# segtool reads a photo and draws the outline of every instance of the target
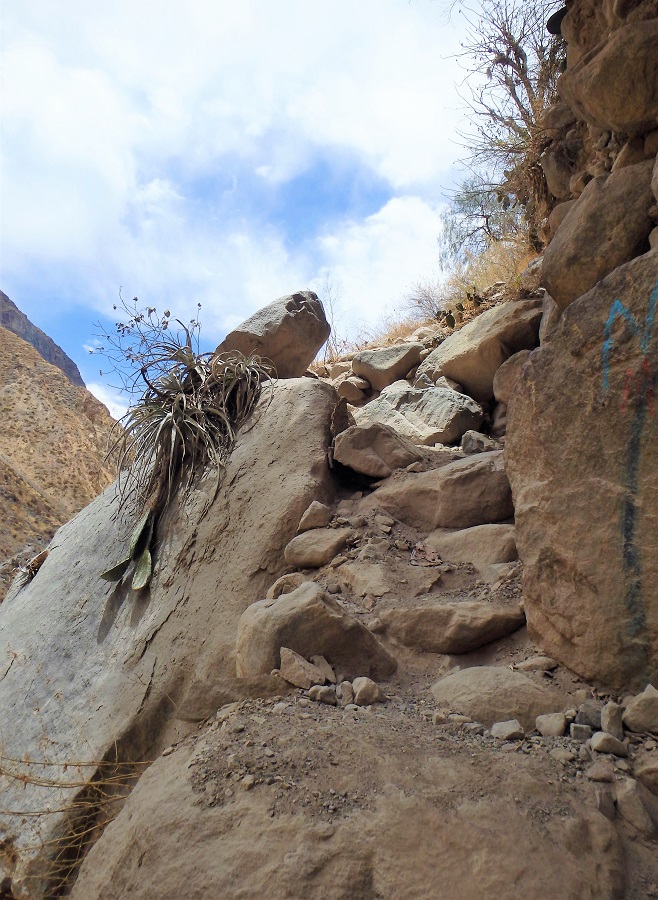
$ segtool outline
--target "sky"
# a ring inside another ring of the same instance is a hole
[[[231,328],[279,296],[309,288],[321,295],[333,284],[335,329],[340,337],[354,336],[396,310],[413,282],[437,276],[439,213],[456,178],[465,113],[457,89],[463,75],[454,56],[462,39],[460,15],[447,16],[445,0],[140,0],[91,3],[86,0],[8,0],[3,9],[0,175],[0,288],[74,359],[90,389],[114,410],[122,403],[99,373],[103,360],[90,352],[99,328],[112,328],[119,296],[170,311],[187,322],[200,304],[204,346],[213,348]]]

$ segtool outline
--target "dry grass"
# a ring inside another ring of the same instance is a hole
[[[38,860],[33,872],[21,875],[20,880],[35,891],[29,896],[58,897],[66,894],[81,861],[107,825],[115,816],[137,780],[149,762],[121,763],[117,757],[103,761],[73,761],[62,764],[45,761],[13,759],[0,753],[0,786],[15,782],[38,792],[43,788],[43,802],[35,801],[34,808],[15,810],[0,807],[0,815],[20,817],[24,821],[44,821],[43,832],[55,835],[30,847],[15,848],[11,839],[0,842],[0,858],[6,871],[14,874],[21,853],[35,852]],[[59,798],[53,807],[53,797]],[[54,828],[48,827],[52,818]]]

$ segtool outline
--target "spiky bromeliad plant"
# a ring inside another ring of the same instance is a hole
[[[273,377],[273,368],[269,362],[256,356],[246,357],[237,351],[219,355],[198,352],[198,322],[193,320],[188,328],[177,319],[180,330],[169,329],[169,313],[159,320],[152,308],[141,314],[135,309],[128,325],[117,325],[119,336],[112,344],[136,367],[132,383],[133,389],[140,380],[146,386],[142,395],[118,424],[120,433],[110,451],[115,457],[119,474],[119,509],[129,504],[137,520],[131,537],[128,556],[102,574],[105,580],[120,581],[133,561],[132,589],[138,590],[147,586],[152,574],[152,554],[159,521],[175,492],[186,495],[200,475],[209,468],[216,471],[216,492],[227,459],[233,447],[237,430],[251,414],[261,395],[263,382]],[[121,338],[138,337],[131,347],[122,347]],[[196,350],[193,344],[196,331]]]

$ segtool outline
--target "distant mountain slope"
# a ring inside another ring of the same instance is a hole
[[[81,387],[85,386],[77,366],[53,340],[30,321],[17,307],[4,292],[0,291],[0,325],[33,346],[45,360],[63,371],[71,384]]]
[[[60,368],[45,361],[33,346],[7,329],[0,327],[0,417],[3,426],[0,430],[0,508],[3,520],[0,529],[0,600],[4,594],[16,565],[23,562],[47,544],[56,529],[86,505],[113,480],[113,475],[104,462],[108,434],[113,422],[106,408],[83,387],[72,384]]]

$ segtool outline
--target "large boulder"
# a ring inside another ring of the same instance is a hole
[[[28,896],[43,896],[30,877],[76,835],[77,821],[72,808],[86,781],[93,781],[96,766],[71,766],[71,761],[140,760],[186,720],[206,718],[225,702],[278,689],[268,678],[236,678],[235,641],[240,616],[249,605],[263,596],[285,566],[283,551],[312,499],[332,500],[333,488],[326,457],[336,393],[320,381],[301,379],[276,383],[270,403],[265,396],[247,426],[240,433],[214,501],[214,478],[204,478],[183,507],[174,506],[161,525],[153,579],[148,590],[136,593],[128,587],[103,581],[99,574],[125,556],[133,520],[117,514],[116,487],[112,487],[57,532],[46,561],[32,581],[23,587],[15,583],[0,608],[0,634],[13,655],[0,671],[0,715],[3,756],[11,757],[28,780],[2,783],[2,806],[17,813],[2,816],[2,839],[10,842],[15,859],[14,882],[29,884]],[[29,759],[53,764],[34,772]],[[53,782],[52,786],[31,783],[34,775]],[[51,808],[50,815],[22,814]]]
[[[508,404],[521,371],[530,355],[531,351],[527,350],[522,350],[512,356],[502,364],[496,373],[493,384],[493,389],[495,398],[498,403]]]
[[[561,310],[591,289],[596,283],[620,265],[630,260],[646,250],[648,237],[654,225],[649,212],[653,202],[651,187],[653,161],[649,160],[596,178],[589,182],[580,197],[569,210],[544,254],[543,269],[543,283]]]
[[[656,126],[658,119],[658,55],[655,48],[658,44],[658,17],[647,21],[629,23],[615,31],[607,40],[596,44],[561,76],[558,82],[558,91],[578,117],[599,128],[624,134],[644,131]]]
[[[522,301],[502,303],[483,313],[452,334],[422,362],[417,371],[416,382],[420,383],[424,376],[435,382],[441,375],[453,379],[463,386],[466,392],[479,402],[489,401],[493,396],[493,380],[498,369],[513,354],[524,349],[532,349],[538,344],[538,332],[542,314],[542,299],[530,299]]]
[[[295,706],[281,716],[266,707],[234,711],[219,732],[211,726],[154,761],[85,860],[72,893],[73,900],[240,898],[359,900],[439,897],[443,900],[478,900],[482,898],[591,898],[615,900],[630,896],[633,856],[627,866],[616,828],[587,799],[584,791],[560,781],[556,763],[540,767],[539,754],[510,754],[493,747],[477,761],[462,737],[445,732],[441,742],[419,715],[406,715],[394,707],[379,715],[358,715],[324,706],[310,715],[307,707]],[[642,866],[637,881],[645,887],[650,870]],[[264,746],[274,757],[263,756]]]
[[[279,298],[260,310],[227,335],[215,352],[220,353],[236,350],[246,355],[256,354],[273,362],[278,378],[290,378],[302,376],[329,336],[331,329],[326,319],[323,307],[316,294],[310,291],[304,291]]]
[[[419,460],[421,455],[413,443],[399,434],[392,428],[384,424],[374,422],[370,424],[351,426],[336,436],[334,446],[334,459],[355,471],[370,477],[383,478],[390,476],[395,469],[403,468]]]
[[[408,647],[418,651],[445,654],[460,654],[472,651],[512,633],[524,625],[525,619],[523,610],[517,607],[498,607],[488,602],[475,602],[389,609],[379,613],[379,617],[391,637]]]
[[[375,491],[361,503],[360,510],[365,511],[375,508],[382,509],[401,521],[426,532],[439,528],[463,528],[495,522],[501,522],[511,517],[514,511],[509,483],[505,472],[502,451],[490,451],[449,463],[441,468],[419,473],[406,473],[395,476]]]
[[[425,349],[422,343],[414,342],[400,344],[378,350],[365,350],[358,353],[352,358],[352,369],[354,374],[367,380],[374,389],[380,391],[389,385],[403,378],[420,363],[420,354]]]
[[[644,685],[658,674],[658,439],[658,421],[654,398],[658,364],[658,253],[653,251],[616,270],[588,293],[568,307],[552,337],[527,363],[511,403],[505,455],[515,501],[517,546],[524,565],[526,611],[530,628],[546,652],[583,676],[620,689]]]
[[[479,405],[471,398],[446,387],[412,387],[405,381],[398,381],[383,390],[379,397],[353,413],[357,424],[380,423],[390,426],[402,436],[419,445],[431,446],[436,443],[448,444],[458,442],[467,430],[477,430],[483,420],[483,414]]]
[[[249,606],[240,619],[236,645],[237,672],[239,677],[266,675],[280,664],[280,649],[285,646],[307,659],[313,656],[323,656],[333,667],[339,667],[353,675],[364,675],[379,678],[390,675],[396,670],[396,661],[370,631],[343,608],[340,603],[312,582],[306,582],[292,592],[271,600],[262,600]]]
[[[540,686],[527,676],[504,667],[479,666],[464,669],[448,675],[433,684],[431,690],[434,700],[439,706],[452,709],[490,727],[495,722],[517,719],[528,730],[533,730],[537,716],[548,713],[561,711],[564,707],[565,699],[559,692]]]

